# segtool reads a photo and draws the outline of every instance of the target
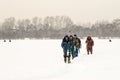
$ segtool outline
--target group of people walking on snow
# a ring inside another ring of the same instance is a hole
[[[64,59],[65,64],[68,60],[68,63],[71,63],[70,58],[71,60],[71,55],[73,60],[75,57],[78,57],[78,52],[79,54],[81,46],[81,42],[80,37],[79,39],[75,33],[74,36],[70,35],[71,36],[66,35],[63,39],[61,45],[61,46],[63,49],[64,56],[63,54],[64,58]],[[94,41],[93,40],[89,35],[86,40],[86,44],[87,52],[88,56],[90,51],[91,55],[93,53],[92,48],[94,44]]]

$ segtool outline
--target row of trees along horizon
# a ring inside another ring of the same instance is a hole
[[[93,37],[105,38],[114,37],[120,37],[120,19],[115,19],[111,22],[105,21],[97,22],[91,25],[91,27],[83,26],[85,25],[76,24],[72,21],[70,17],[66,16],[53,16],[49,17],[49,16],[43,19],[38,17],[35,17],[31,19],[25,19],[17,20],[13,17],[8,18],[4,20],[4,22],[0,24],[0,39],[16,39],[33,38],[40,39],[44,38],[59,39],[63,38],[66,35],[72,34],[76,34],[80,37],[82,38],[87,36],[90,35]]]

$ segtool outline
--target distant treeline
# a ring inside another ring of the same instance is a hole
[[[80,38],[85,37],[89,35],[91,35],[93,37],[105,38],[114,37],[120,37],[120,19],[115,19],[111,22],[105,21],[100,22],[96,22],[96,23],[91,25],[90,27],[86,26],[79,25],[75,24],[74,23],[70,18],[71,17],[65,16],[58,16],[52,17],[54,16],[49,17],[49,16],[43,19],[38,17],[34,17],[33,19],[27,19],[17,20],[13,17],[8,18],[4,20],[4,22],[0,24],[0,39],[16,39],[33,38],[40,39],[44,38],[59,39],[63,38],[64,35],[71,34],[77,34]]]

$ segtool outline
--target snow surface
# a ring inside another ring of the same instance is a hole
[[[94,40],[95,44],[93,48],[94,50],[93,55],[87,55],[86,52],[86,48],[85,39],[82,39],[82,47],[79,54],[79,57],[72,60],[71,64],[65,64],[63,60],[63,51],[61,47],[61,40],[12,40],[12,42],[3,42],[1,39],[0,44],[0,80],[120,80],[120,55],[120,40],[118,39],[113,39],[110,43],[108,39],[97,39],[95,38]]]

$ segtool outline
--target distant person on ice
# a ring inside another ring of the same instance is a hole
[[[74,40],[73,38],[74,46],[74,57],[78,57],[78,52],[80,51],[81,45],[81,40],[76,36],[78,35],[74,34]]]
[[[92,38],[90,37],[92,36],[88,36],[86,40],[86,44],[87,52],[88,56],[90,51],[91,55],[93,52],[93,48],[94,42]]]
[[[70,58],[71,57],[70,52],[70,47],[69,36],[67,35],[63,38],[61,46],[63,48],[64,56],[63,54],[64,58],[64,62],[66,63],[68,61],[68,63],[71,63]],[[68,59],[69,60],[67,60],[67,59]]]
[[[109,38],[109,42],[112,42],[111,38],[110,40]]]

